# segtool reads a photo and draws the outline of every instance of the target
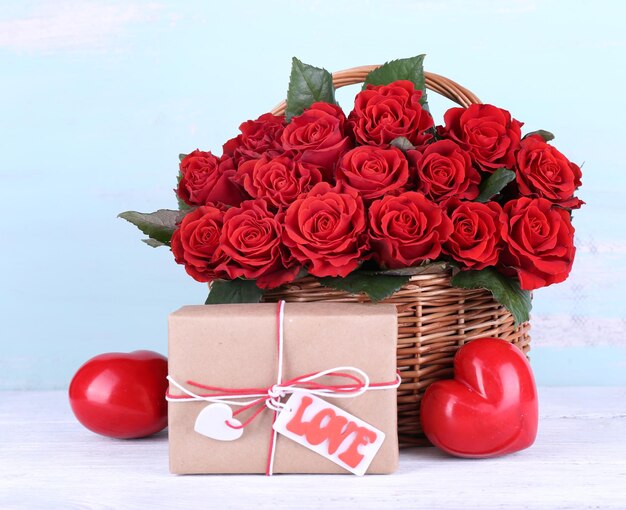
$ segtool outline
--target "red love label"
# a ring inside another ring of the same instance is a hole
[[[286,403],[285,407],[278,415],[273,427],[280,434],[316,452],[357,475],[363,475],[383,443],[385,436],[383,432],[338,407],[312,395],[295,391]]]

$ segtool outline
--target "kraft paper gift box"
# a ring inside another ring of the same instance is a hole
[[[202,391],[188,381],[223,388],[268,388],[277,382],[278,351],[277,346],[277,303],[239,304],[186,306],[169,315],[169,376],[184,388],[197,394]],[[372,383],[395,381],[396,375],[397,312],[394,305],[331,303],[286,303],[284,310],[283,381],[336,367],[355,367],[366,373]],[[205,436],[193,430],[197,417],[210,403],[203,401],[169,401],[169,431],[170,471],[177,474],[226,473],[265,473],[268,463],[269,446],[273,433],[274,412],[266,408],[244,428],[240,438],[230,441],[221,441]],[[346,398],[322,398],[383,432],[385,438],[367,470],[367,474],[387,474],[397,470],[398,456],[396,388],[365,391],[361,396]],[[345,468],[278,433],[274,447],[273,473],[349,473]],[[171,381],[168,393],[174,396],[185,396]],[[243,422],[253,413],[252,409],[235,417]]]

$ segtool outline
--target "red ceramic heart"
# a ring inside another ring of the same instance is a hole
[[[493,338],[482,338],[470,342],[458,350],[454,360],[455,378],[432,383],[425,393],[421,405],[421,418],[423,430],[430,441],[436,446],[450,454],[461,457],[478,458],[492,457],[515,452],[532,446],[536,436],[538,421],[538,406],[536,388],[531,368],[526,358],[521,351],[506,341]]]
[[[137,438],[154,434],[167,426],[167,403],[165,399],[165,393],[167,389],[167,358],[155,352],[143,350],[129,353],[107,353],[94,357],[81,366],[73,378],[69,388],[70,404],[77,419],[87,428],[101,435],[118,438]]]

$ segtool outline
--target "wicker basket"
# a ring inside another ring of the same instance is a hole
[[[399,319],[397,357],[398,367],[402,376],[402,382],[398,390],[398,429],[401,447],[428,445],[421,429],[419,411],[421,398],[428,385],[438,380],[451,377],[453,373],[453,357],[460,346],[473,339],[486,336],[497,337],[512,343],[526,353],[530,349],[529,322],[515,328],[513,316],[484,289],[468,290],[455,288],[450,285],[451,271],[440,271],[412,276],[409,282],[384,302],[397,305]],[[321,286],[315,278],[307,277],[291,284],[266,293],[264,301],[313,302],[318,301],[353,302],[369,302],[368,296],[351,294]],[[474,94],[451,80],[432,73],[426,73],[426,87],[465,107],[480,101]],[[379,66],[364,66],[333,73],[335,88],[363,82],[368,73]],[[276,115],[284,113],[285,107],[284,101],[271,111]]]

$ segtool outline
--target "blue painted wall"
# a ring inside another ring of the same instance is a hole
[[[4,3],[0,9],[0,200],[2,218],[0,310],[1,318],[0,388],[63,388],[82,361],[103,351],[149,348],[166,352],[166,314],[183,304],[203,302],[207,289],[188,278],[166,249],[153,250],[139,242],[140,233],[115,216],[127,208],[146,211],[175,206],[173,192],[178,154],[198,147],[219,152],[222,142],[234,135],[239,122],[268,110],[285,95],[291,56],[334,70],[427,52],[427,69],[454,78],[488,101],[511,110],[531,130],[543,127],[557,134],[556,146],[584,167],[584,187],[580,195],[589,204],[576,215],[578,258],[570,281],[536,293],[533,361],[540,384],[626,384],[626,342],[622,336],[626,315],[622,289],[626,286],[626,264],[624,122],[626,115],[626,36],[623,28],[626,6],[623,2],[531,1],[345,1],[131,2],[76,1]],[[431,100],[431,107],[439,122],[447,102]],[[342,104],[349,105],[355,88],[339,95]]]

